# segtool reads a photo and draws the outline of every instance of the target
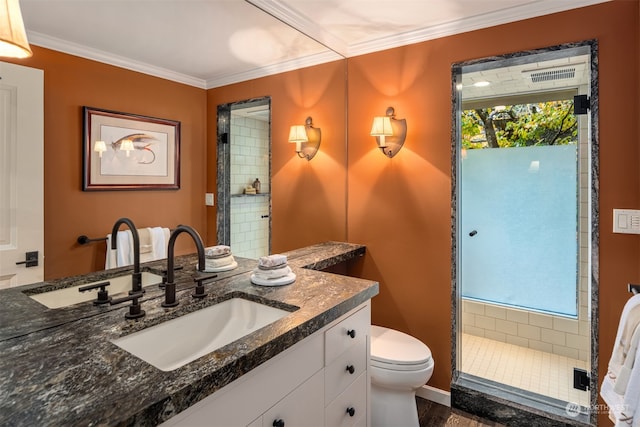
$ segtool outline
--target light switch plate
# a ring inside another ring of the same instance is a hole
[[[613,233],[634,234],[640,234],[640,210],[622,209],[613,209]]]
[[[205,196],[205,202],[206,206],[214,206],[214,194],[212,193],[206,193]]]

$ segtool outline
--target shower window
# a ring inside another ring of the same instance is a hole
[[[469,236],[461,254],[462,298],[575,318],[578,314],[578,280],[579,258],[578,221],[578,123],[573,113],[573,99],[565,99],[552,92],[546,95],[538,93],[535,100],[511,105],[497,105],[506,99],[479,100],[468,109],[463,101],[461,144],[462,149],[460,170],[462,183],[460,201],[462,210],[469,213],[461,218],[461,231]],[[553,100],[538,101],[545,96]]]

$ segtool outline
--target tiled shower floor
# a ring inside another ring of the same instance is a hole
[[[589,392],[573,389],[573,367],[589,370],[586,362],[562,356],[492,340],[467,334],[462,334],[462,352],[461,356],[462,372],[564,401],[576,403],[589,408]]]

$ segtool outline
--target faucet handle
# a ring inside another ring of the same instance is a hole
[[[132,301],[132,303],[129,307],[129,312],[125,314],[125,318],[130,319],[140,318],[145,315],[145,311],[141,309],[141,306],[139,302],[139,298],[143,297],[143,293],[139,292],[128,296],[116,299],[112,299],[109,304],[113,305],[128,301]]]
[[[110,302],[112,298],[108,296],[108,292],[105,288],[110,285],[110,281],[106,281],[90,285],[89,285],[78,288],[78,292],[84,292],[95,289],[99,289],[96,300],[93,301],[94,305],[100,305],[105,304]]]
[[[206,274],[204,275],[197,275],[194,279],[197,285],[196,285],[194,293],[191,294],[193,298],[204,298],[207,294],[204,289],[204,281],[218,277],[218,274]]]

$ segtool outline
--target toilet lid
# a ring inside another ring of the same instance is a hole
[[[399,365],[423,365],[430,361],[432,356],[429,348],[423,343],[417,339],[409,335],[399,331],[378,326],[371,325],[371,357],[372,361]]]

